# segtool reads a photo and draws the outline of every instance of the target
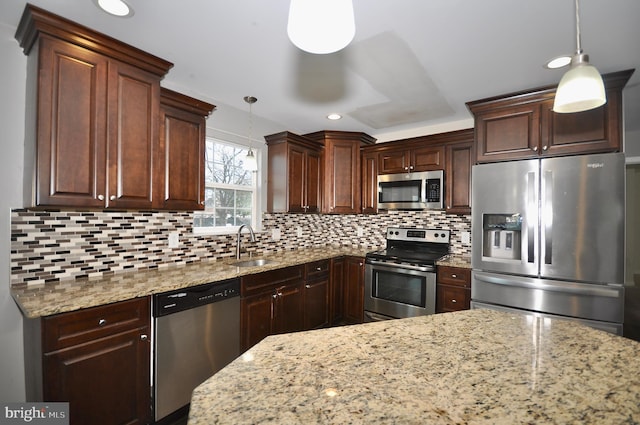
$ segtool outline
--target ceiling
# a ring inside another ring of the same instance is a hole
[[[217,109],[209,120],[209,126],[228,134],[244,137],[248,134],[248,106],[242,98],[251,94],[259,99],[253,106],[253,138],[285,130],[301,134],[321,130],[363,131],[383,141],[470,127],[474,124],[464,102],[557,83],[565,70],[548,70],[542,67],[549,58],[575,52],[574,0],[353,0],[357,34],[354,41],[342,51],[327,55],[313,55],[300,51],[288,41],[286,31],[289,0],[127,0],[136,12],[131,18],[117,18],[100,11],[91,0],[30,0],[33,4],[118,39],[174,63],[162,85],[217,105]],[[626,131],[640,131],[640,0],[581,0],[582,47],[602,74],[637,67],[625,90]],[[16,28],[26,2],[22,0],[0,1],[0,24]],[[324,117],[333,111],[345,116],[339,121],[329,121]]]

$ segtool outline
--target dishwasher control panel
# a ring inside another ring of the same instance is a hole
[[[154,295],[154,316],[158,317],[212,303],[235,297],[240,296],[240,279],[230,279],[225,281],[210,283],[181,289]]]

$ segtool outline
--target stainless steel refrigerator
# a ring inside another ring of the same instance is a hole
[[[624,296],[624,155],[620,153],[538,159],[477,165],[472,169],[472,308],[488,308],[576,320],[596,328],[622,335]]]

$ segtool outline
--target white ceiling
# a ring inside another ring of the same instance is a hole
[[[133,17],[122,19],[100,12],[91,0],[30,0],[33,4],[123,41],[174,63],[162,85],[218,105],[208,124],[225,132],[246,135],[248,105],[241,99],[247,95],[256,95],[254,137],[284,130],[302,133],[324,130],[363,131],[383,141],[473,126],[465,102],[549,84],[557,84],[564,70],[545,70],[542,65],[550,58],[575,51],[574,0],[354,0],[356,35],[352,44],[340,52],[328,55],[313,55],[300,51],[287,40],[286,30],[289,0],[127,0],[136,12]],[[640,0],[581,0],[582,47],[602,74],[637,67],[625,91],[626,129],[640,131]],[[1,0],[0,5],[0,23],[16,28],[25,5],[25,0]],[[339,112],[345,117],[336,123],[325,118],[329,112]]]

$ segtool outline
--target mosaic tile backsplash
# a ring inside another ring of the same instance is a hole
[[[121,272],[168,267],[173,264],[184,264],[235,256],[236,235],[210,235],[194,234],[192,230],[193,212],[105,212],[35,211],[19,209],[11,212],[11,284],[41,284],[47,282],[102,276]],[[462,233],[471,231],[470,216],[447,215],[440,211],[390,211],[374,215],[263,214],[263,231],[256,234],[256,243],[250,243],[248,233],[243,232],[242,243],[249,253],[262,254],[306,247],[347,246],[374,248],[384,245],[385,229],[390,226],[406,226],[451,229],[451,253],[470,256],[471,245],[462,243]],[[168,239],[172,232],[180,234],[178,248],[169,248]]]

